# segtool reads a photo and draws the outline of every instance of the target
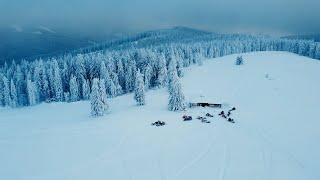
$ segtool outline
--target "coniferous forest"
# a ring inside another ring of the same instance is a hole
[[[44,57],[31,61],[21,60],[17,64],[15,60],[6,62],[0,69],[0,106],[16,108],[17,107],[32,106],[44,102],[72,102],[84,100],[89,100],[92,90],[104,85],[106,96],[111,98],[136,91],[140,94],[144,93],[141,89],[141,78],[146,92],[150,89],[159,88],[168,86],[170,79],[170,73],[176,73],[178,77],[183,77],[183,68],[195,64],[202,64],[203,59],[210,59],[223,56],[258,51],[285,51],[320,60],[320,43],[312,40],[304,40],[286,39],[261,36],[253,36],[236,34],[230,35],[219,34],[203,32],[189,29],[175,29],[172,31],[166,30],[149,32],[91,47],[81,49],[52,57]],[[145,104],[144,100],[140,97],[136,97],[138,104]],[[99,87],[95,87],[95,84],[100,84]]]

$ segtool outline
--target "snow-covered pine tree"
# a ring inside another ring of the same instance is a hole
[[[137,71],[136,75],[135,85],[134,96],[135,101],[136,99],[137,105],[145,105],[145,90],[143,78],[141,72],[140,74],[140,70],[138,70],[138,73]]]
[[[310,58],[315,58],[315,52],[316,44],[313,42],[311,42],[309,46],[309,50],[308,55]]]
[[[118,59],[117,64],[117,73],[120,86],[123,88],[125,87],[125,75],[123,67],[123,64],[121,59]]]
[[[39,98],[40,102],[44,101],[50,98],[50,94],[49,85],[46,72],[45,70],[44,63],[42,59],[41,59],[35,64],[34,75],[34,80],[37,85],[37,90],[39,93]]]
[[[119,82],[119,79],[117,73],[113,72],[111,74],[111,81],[112,79],[111,86],[112,86],[112,83],[114,87],[111,88],[110,86],[110,88],[111,96],[115,97],[119,95],[123,94],[122,88]],[[114,90],[115,88],[115,92]]]
[[[315,52],[315,59],[316,59],[320,60],[320,42],[318,42],[316,43]]]
[[[51,65],[52,64],[47,65],[51,67],[46,68],[46,72],[48,79],[49,95],[51,96],[47,99],[51,98],[55,98],[55,83],[53,68]]]
[[[27,85],[28,101],[28,105],[30,106],[34,106],[36,103],[36,97],[35,84],[29,79],[27,79]]]
[[[2,82],[3,78],[3,76],[0,72],[0,106],[4,107],[2,106],[6,105],[4,103],[4,93],[3,80]]]
[[[60,72],[60,69],[57,61],[56,58],[53,62],[53,69],[54,79],[53,86],[54,84],[55,97],[56,101],[62,101],[63,99],[63,91],[62,80]]]
[[[177,61],[176,59],[177,63],[177,71],[178,77],[183,77],[184,75],[182,67],[183,69],[183,59],[181,57],[177,56],[176,57]]]
[[[91,115],[94,117],[102,116],[104,115],[103,110],[103,105],[101,100],[101,96],[99,92],[99,81],[96,77],[94,80],[93,78],[92,88],[91,88],[92,90],[90,98],[91,104]]]
[[[165,87],[167,84],[167,71],[165,55],[162,53],[161,53],[158,60],[158,64],[157,71],[158,69],[157,76],[158,74],[157,82],[157,86],[161,88],[161,87]]]
[[[243,65],[243,60],[242,56],[237,56],[236,63],[234,64],[239,65]]]
[[[110,93],[111,80],[109,72],[107,69],[104,61],[101,61],[100,68],[100,80],[104,80],[106,82],[104,82],[106,89],[107,96],[108,95],[110,95],[111,91]]]
[[[70,93],[68,92],[64,92],[64,102],[70,102]]]
[[[136,71],[136,65],[134,61],[132,60],[128,60],[126,61],[125,72],[126,72],[125,75],[125,92],[127,92],[128,93],[133,91],[134,89],[135,73],[134,71]]]
[[[11,86],[10,91],[11,100],[10,105],[12,108],[16,108],[18,105],[18,100],[16,87],[13,81],[13,79],[11,79],[10,88]]]
[[[64,62],[63,63],[63,68],[61,74],[62,81],[63,91],[67,91],[69,88],[69,69],[66,61]]]
[[[77,81],[75,76],[72,75],[70,81],[70,101],[73,102],[78,101],[79,99],[79,89]]]
[[[82,77],[85,77],[86,79],[86,70],[85,66],[84,55],[80,54],[78,54],[75,59],[76,59],[75,66],[75,75],[78,81],[78,85],[83,85],[79,83],[81,81]]]
[[[176,65],[177,67],[176,60],[177,59],[174,58],[170,59],[168,67],[168,84],[167,88],[170,93],[171,89],[169,88],[174,87],[171,84],[173,81],[174,76],[175,78],[175,74],[177,74],[177,70]]]
[[[17,65],[16,71],[14,76],[14,80],[16,85],[17,94],[18,102],[17,101],[18,105],[19,106],[23,106],[25,103],[26,97],[25,90],[26,84],[24,83],[26,83],[23,76],[20,66],[21,65]]]
[[[182,111],[186,109],[186,107],[185,96],[184,96],[180,82],[176,72],[175,72],[171,75],[174,77],[171,77],[172,81],[169,85],[170,87],[168,88],[169,94],[169,100],[168,109],[171,111]]]
[[[98,53],[96,56],[96,58],[91,58],[91,60],[87,62],[91,63],[89,65],[89,71],[90,79],[99,78],[100,69],[101,67],[100,68],[101,63],[100,62],[102,61],[103,57],[101,53]]]
[[[202,66],[203,64],[203,60],[204,58],[202,54],[200,53],[196,53],[195,56],[196,61],[199,66]]]
[[[111,98],[113,98],[117,96],[117,88],[112,80],[111,82],[108,89],[109,89],[109,95],[107,95]]]
[[[82,85],[83,99],[85,100],[89,100],[90,98],[90,88],[88,80],[87,80],[83,78],[82,79],[83,82]]]
[[[3,80],[3,84],[4,88],[3,86],[4,101],[4,105],[6,106],[10,106],[11,99],[10,96],[10,91],[9,82],[8,80],[4,75]]]
[[[105,82],[98,80],[100,79],[94,78],[93,81],[91,90],[92,90],[90,97],[91,105],[91,115],[94,117],[103,116],[106,112],[107,108],[105,103],[103,99],[105,98],[106,101],[106,97],[103,97],[103,92],[102,94],[104,83]],[[104,96],[106,96],[106,94],[104,94]]]
[[[144,72],[144,80],[145,88],[146,90],[150,89],[151,85],[152,72],[152,68],[150,64],[146,66]]]
[[[106,81],[104,79],[100,79],[99,84],[99,91],[101,99],[102,104],[103,106],[102,105],[103,114],[106,114],[108,110],[109,106],[107,102],[107,96],[105,84],[104,82]]]

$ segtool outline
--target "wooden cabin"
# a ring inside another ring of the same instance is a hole
[[[221,108],[222,106],[222,104],[207,103],[190,103],[189,106],[190,108],[193,107],[199,106],[204,107],[208,107],[206,106],[216,108]]]

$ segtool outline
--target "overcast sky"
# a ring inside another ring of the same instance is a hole
[[[49,0],[0,0],[0,28],[7,27],[20,27],[20,28],[45,26],[55,30],[64,30],[89,33],[100,32],[135,31],[139,31],[177,26],[185,26],[213,31],[232,32],[260,32],[271,31],[278,32],[303,33],[320,31],[320,0],[156,0]]]

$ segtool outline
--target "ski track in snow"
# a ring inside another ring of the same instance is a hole
[[[262,140],[263,140],[267,143],[268,143],[271,148],[274,147],[276,147],[278,151],[284,155],[290,160],[294,162],[299,168],[300,166],[300,169],[304,169],[305,166],[304,166],[302,162],[301,162],[290,152],[284,147],[274,143],[271,141],[266,132],[264,129],[260,128],[261,129],[256,131],[259,133],[257,133],[261,138],[262,136]]]
[[[221,167],[219,174],[219,180],[225,180],[226,172],[229,165],[230,157],[230,152],[228,147],[225,143],[224,145],[223,152],[223,159]]]
[[[179,177],[183,172],[192,167],[196,165],[196,163],[200,161],[211,151],[214,146],[214,141],[215,143],[216,138],[209,138],[212,139],[208,144],[208,145],[202,153],[201,153],[193,159],[190,161],[179,170],[177,172],[173,177],[174,178],[168,178],[171,179],[175,179]]]
[[[82,164],[79,168],[79,166],[70,171],[74,174],[81,172],[81,171],[86,169],[93,164],[97,163],[97,161],[105,161],[112,157],[113,154],[117,152],[122,152],[120,151],[119,151],[122,145],[124,144],[128,137],[128,135],[124,135],[119,142],[115,145],[109,150],[107,150],[101,153],[94,158],[83,163]]]

